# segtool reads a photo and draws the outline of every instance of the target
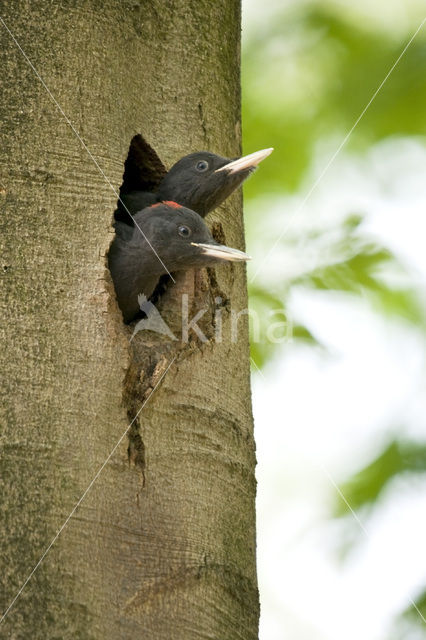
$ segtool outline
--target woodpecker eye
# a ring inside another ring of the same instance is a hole
[[[202,172],[206,171],[208,169],[209,165],[207,161],[204,160],[197,162],[196,167],[197,171]]]
[[[178,227],[178,232],[180,236],[184,237],[188,237],[190,236],[192,232],[191,231],[187,226],[182,225]]]

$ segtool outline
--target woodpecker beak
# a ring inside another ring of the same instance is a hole
[[[227,261],[244,261],[251,260],[251,257],[245,253],[239,250],[222,245],[218,244],[210,244],[196,243],[192,242],[191,245],[197,247],[201,250],[203,255],[214,257]]]
[[[269,148],[267,149],[261,150],[234,160],[230,162],[216,170],[216,172],[224,171],[225,170],[232,174],[241,171],[241,170],[255,168],[260,162],[271,154],[274,148]]]

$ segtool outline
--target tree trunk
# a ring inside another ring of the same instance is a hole
[[[2,140],[1,180],[3,313],[1,370],[5,374],[0,468],[1,480],[1,608],[7,613],[0,626],[0,638],[33,639],[251,639],[257,637],[258,602],[255,571],[254,448],[250,400],[247,326],[241,318],[237,343],[230,341],[231,308],[238,311],[246,307],[245,272],[241,265],[187,273],[168,289],[159,309],[179,338],[181,293],[188,293],[191,318],[200,306],[209,308],[200,323],[209,340],[205,344],[191,331],[189,344],[145,331],[130,341],[132,329],[122,324],[105,259],[112,236],[110,222],[117,198],[101,171],[118,191],[131,138],[141,132],[169,166],[183,154],[204,148],[232,157],[240,152],[239,58],[240,0],[161,0],[30,2],[27,10],[11,0],[5,2],[0,29],[2,55],[2,117],[6,139]],[[232,246],[243,247],[241,196],[236,194],[206,220]],[[223,322],[223,341],[213,339],[221,315]],[[63,116],[69,118],[93,156],[92,158]],[[15,596],[47,549],[46,554],[15,601]],[[5,26],[9,28],[36,70],[32,68]],[[36,73],[40,75],[64,113],[57,106]],[[83,494],[81,505],[65,521]]]

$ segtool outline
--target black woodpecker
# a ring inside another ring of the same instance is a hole
[[[139,313],[138,295],[143,293],[146,298],[150,297],[163,274],[207,266],[217,263],[231,261],[245,261],[250,259],[248,255],[238,250],[216,243],[203,219],[195,212],[174,202],[156,203],[134,214],[134,226],[126,237],[116,234],[109,251],[108,261],[114,284],[118,303],[126,323],[131,322]]]
[[[158,181],[157,185],[152,178],[155,174],[151,172],[151,180],[146,190],[136,190],[122,191],[114,216],[115,222],[133,226],[132,216],[144,208],[157,202],[174,201],[196,212],[202,217],[222,203],[256,168],[261,161],[272,153],[273,149],[269,148],[232,160],[204,151],[193,153],[182,158],[168,171],[157,171]],[[118,234],[122,229],[121,225],[114,225]],[[161,162],[156,156],[157,164]],[[150,148],[152,154],[156,153]]]

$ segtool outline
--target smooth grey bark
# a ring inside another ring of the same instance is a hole
[[[255,460],[250,398],[247,326],[240,318],[238,342],[230,342],[230,307],[238,311],[246,306],[245,270],[241,265],[185,274],[168,291],[159,307],[178,336],[180,320],[180,292],[189,293],[191,315],[202,305],[209,309],[200,323],[210,340],[203,345],[192,332],[189,345],[142,332],[129,344],[131,330],[121,323],[104,257],[112,238],[111,218],[116,197],[2,24],[0,24],[3,137],[1,147],[2,350],[1,517],[0,605],[4,611],[126,429],[132,416],[146,403],[131,430],[130,465],[125,437],[0,626],[0,638],[39,639],[251,639],[257,637],[258,603],[255,566],[254,471]],[[184,153],[205,148],[230,156],[238,155],[240,145],[239,62],[240,13],[239,0],[107,1],[12,3],[4,3],[2,17],[117,191],[131,138],[141,132],[169,166]],[[229,245],[244,248],[240,195],[235,195],[206,219]],[[217,297],[222,297],[223,342],[213,341]]]

